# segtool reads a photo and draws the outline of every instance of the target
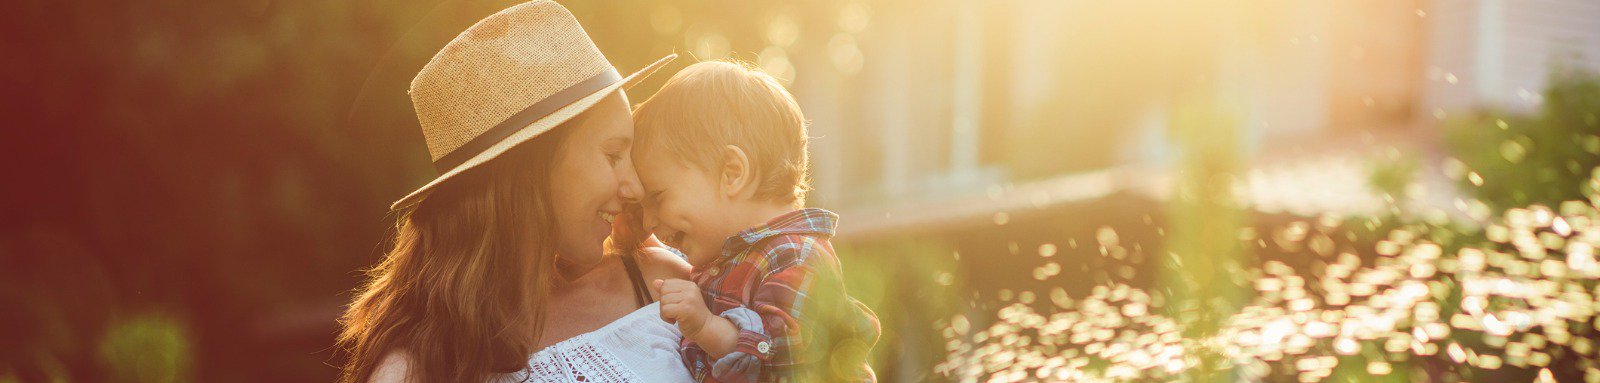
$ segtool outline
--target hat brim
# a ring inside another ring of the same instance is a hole
[[[391,204],[391,210],[397,210],[411,206],[423,200],[431,191],[444,182],[470,169],[483,164],[503,154],[518,145],[534,138],[586,111],[610,95],[623,89],[634,85],[676,58],[677,54],[670,54],[625,77],[619,81],[582,98],[522,128],[462,163],[438,176],[427,184]]]

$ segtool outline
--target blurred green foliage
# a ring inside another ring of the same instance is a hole
[[[1415,174],[1420,168],[1419,160],[1413,156],[1402,156],[1398,158],[1384,158],[1372,159],[1368,165],[1371,172],[1368,180],[1374,191],[1380,194],[1390,196],[1398,201],[1404,201],[1401,197],[1405,196],[1406,188],[1414,184],[1416,179]]]
[[[191,378],[193,352],[185,325],[167,315],[148,313],[113,323],[100,346],[100,354],[110,373],[110,382],[164,383],[188,382]]]
[[[880,321],[883,333],[872,351],[870,361],[878,378],[895,377],[916,381],[924,381],[934,378],[932,366],[945,357],[941,333],[946,319],[966,308],[959,292],[966,291],[959,283],[965,278],[957,267],[951,247],[930,238],[901,237],[877,240],[865,243],[840,246],[838,250],[850,295],[872,309]]]
[[[1494,211],[1537,204],[1556,206],[1563,201],[1584,200],[1600,187],[1590,182],[1590,171],[1600,165],[1600,86],[1600,74],[1577,67],[1556,67],[1552,72],[1539,110],[1530,116],[1499,111],[1485,111],[1447,123],[1446,143],[1451,154],[1464,163],[1469,172],[1459,176],[1462,186]]]
[[[1236,202],[1234,188],[1240,167],[1239,148],[1242,139],[1239,120],[1231,109],[1211,97],[1185,99],[1177,108],[1172,126],[1172,134],[1180,152],[1173,196],[1168,204],[1171,234],[1166,238],[1166,256],[1159,257],[1163,262],[1162,284],[1171,296],[1167,314],[1185,326],[1184,338],[1201,339],[1215,334],[1222,322],[1244,305],[1247,291],[1244,265],[1255,265],[1254,256],[1237,239],[1248,218],[1247,211]],[[1220,367],[1224,361],[1222,355],[1202,355],[1203,367],[1190,370],[1187,378],[1194,381],[1216,382],[1237,380],[1228,369]]]
[[[1470,207],[1481,203],[1483,219],[1502,221],[1506,210],[1542,206],[1555,208],[1568,201],[1590,201],[1600,190],[1595,171],[1600,165],[1600,97],[1600,75],[1586,69],[1557,66],[1551,72],[1540,109],[1528,115],[1497,110],[1478,110],[1469,116],[1446,120],[1444,143],[1449,157],[1443,169],[1468,196],[1469,217],[1478,215]],[[1361,248],[1371,248],[1376,242],[1408,238],[1440,245],[1442,253],[1453,256],[1463,248],[1496,249],[1508,247],[1489,238],[1481,225],[1446,219],[1444,215],[1421,214],[1406,207],[1410,189],[1417,186],[1417,172],[1425,169],[1414,156],[1400,155],[1373,160],[1370,178],[1375,191],[1390,197],[1389,210],[1371,217],[1353,217],[1344,224]],[[1532,379],[1538,370],[1523,367],[1492,369],[1459,365],[1438,356],[1416,358],[1395,365],[1386,379],[1457,379],[1471,381],[1518,381]],[[1436,300],[1444,317],[1460,312],[1461,286],[1454,280],[1445,281],[1451,292]],[[1481,333],[1462,331],[1451,334],[1450,340],[1469,349],[1488,348]],[[1576,361],[1558,347],[1551,351],[1558,359],[1551,364],[1560,377],[1576,379],[1579,374],[1565,369]],[[1333,378],[1355,381],[1380,381],[1358,368],[1344,369],[1343,362]],[[1348,357],[1357,360],[1385,360],[1402,355],[1364,354]],[[1591,324],[1579,323],[1571,330],[1580,333],[1591,331]],[[1502,249],[1515,254],[1516,249]]]

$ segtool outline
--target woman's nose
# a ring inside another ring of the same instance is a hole
[[[619,188],[619,196],[625,203],[636,204],[640,203],[643,197],[642,186],[634,169],[631,160],[625,159],[618,168],[617,172]]]

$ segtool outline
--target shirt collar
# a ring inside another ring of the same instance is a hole
[[[722,256],[725,259],[741,253],[763,240],[774,236],[795,234],[833,236],[837,225],[838,217],[835,213],[819,208],[806,208],[789,212],[774,218],[763,224],[746,229],[729,238],[724,245]]]

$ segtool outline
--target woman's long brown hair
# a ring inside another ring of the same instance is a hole
[[[336,345],[347,357],[339,382],[366,383],[387,354],[401,352],[408,358],[408,382],[482,382],[497,374],[523,368],[542,327],[542,306],[552,288],[556,232],[548,175],[567,129],[561,126],[441,185],[420,203],[398,211],[392,248],[378,265],[367,271],[369,278],[341,318],[343,328]]]

